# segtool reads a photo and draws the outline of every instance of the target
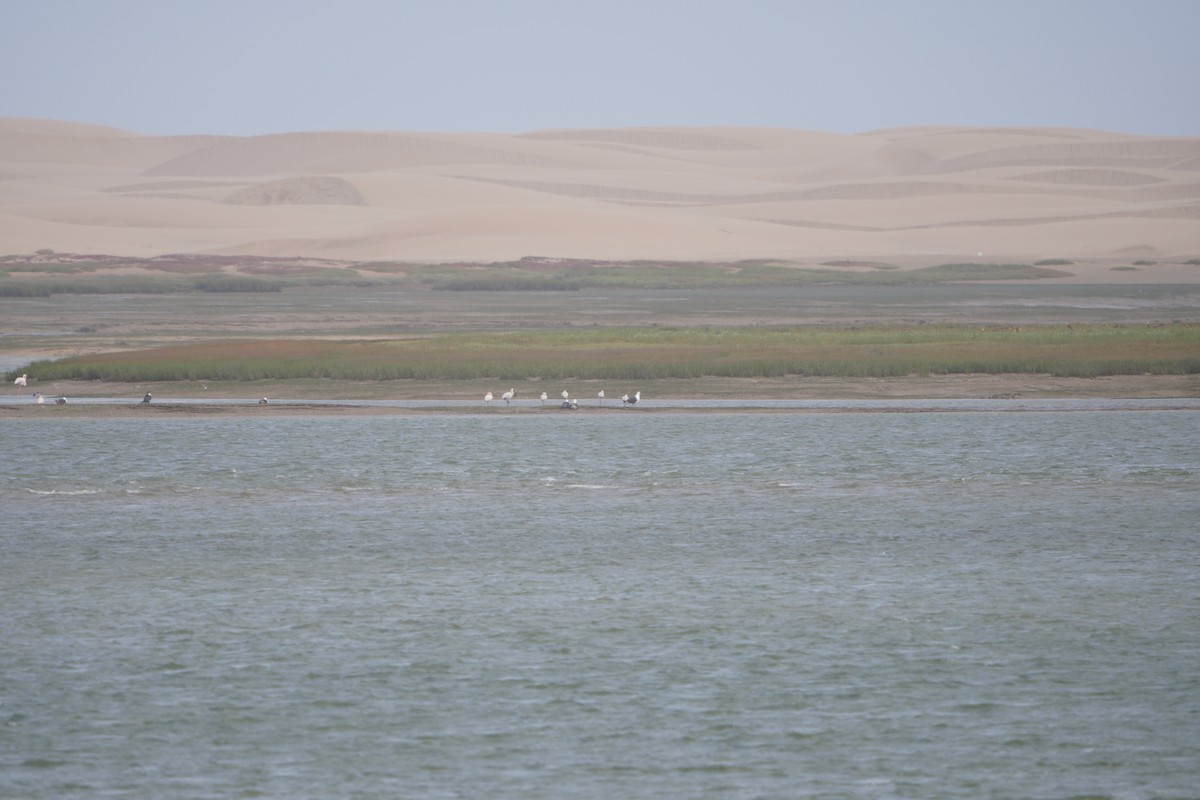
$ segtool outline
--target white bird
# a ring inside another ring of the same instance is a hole
[[[568,391],[564,389],[561,394],[561,398],[562,397],[564,401],[569,399],[569,393]]]
[[[34,395],[36,399],[36,404],[44,404],[45,399],[41,392],[35,392]]]
[[[638,390],[632,398],[628,395],[623,395],[622,400],[623,404],[633,405],[637,403],[640,399],[640,390]]]
[[[515,389],[510,388],[510,390],[502,394],[501,398],[505,401],[506,405],[510,404],[510,401],[514,398],[515,394]]]
[[[18,386],[23,388],[27,386],[27,373],[19,376],[14,380],[14,385]]]
[[[492,392],[488,391],[484,397],[485,403],[489,404],[493,400],[493,396]]]
[[[605,393],[603,389],[598,392],[598,400],[600,405],[602,405],[605,397]]]
[[[547,400],[548,396],[547,392],[543,391],[540,396],[540,399],[543,405]]]

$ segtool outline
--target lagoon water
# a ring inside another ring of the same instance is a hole
[[[0,482],[0,796],[16,798],[965,798],[1179,798],[1200,796],[1200,417],[1194,410],[904,413],[644,413],[24,419],[4,421]]]

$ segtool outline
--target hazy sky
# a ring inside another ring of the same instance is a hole
[[[550,128],[692,125],[768,126],[847,132],[920,124],[1067,126],[1159,135],[1200,135],[1200,0],[533,0],[0,0],[0,116],[38,117],[94,123],[154,134],[210,133],[241,134],[318,130],[521,131]]]

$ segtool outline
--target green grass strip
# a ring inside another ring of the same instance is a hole
[[[1021,373],[1081,377],[1127,374],[1200,374],[1200,326],[1177,324],[1160,326],[1055,326],[1014,328],[949,325],[858,327],[648,327],[502,333],[468,333],[388,340],[232,340],[179,345],[36,362],[21,370],[38,380],[98,380],[134,382],[329,378],[342,380],[567,379],[638,379],[807,375],[859,377],[976,373]]]

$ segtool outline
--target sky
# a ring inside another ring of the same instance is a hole
[[[846,133],[915,125],[1052,126],[1171,136],[1200,136],[1200,0],[554,0],[0,0],[0,116],[54,119],[104,125],[147,134],[256,134],[325,130],[521,132],[552,128],[671,126],[775,127]]]

